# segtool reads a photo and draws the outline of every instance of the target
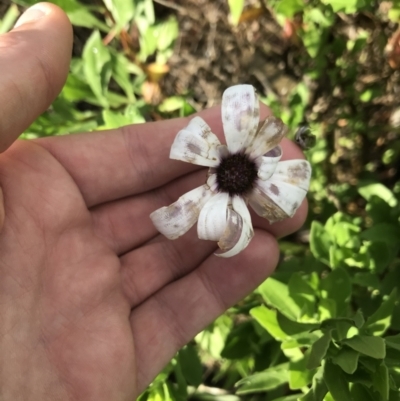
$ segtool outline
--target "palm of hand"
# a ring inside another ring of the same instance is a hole
[[[53,399],[67,395],[73,399],[133,399],[135,378],[132,330],[129,323],[130,305],[122,290],[119,258],[94,232],[92,219],[79,190],[69,174],[51,154],[35,144],[18,143],[1,159],[0,166],[6,212],[6,219],[0,238],[0,252],[3,256],[0,263],[1,284],[0,303],[8,307],[2,309],[1,321],[13,331],[3,333],[2,360],[8,362],[8,368],[24,366],[19,375],[29,377],[28,371],[32,370],[38,372],[26,384],[27,395],[43,389]],[[14,383],[8,383],[11,392],[13,386],[20,387],[20,377],[16,375]]]

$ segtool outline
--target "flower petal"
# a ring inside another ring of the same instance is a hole
[[[211,198],[204,206],[201,210],[198,220],[197,231],[200,239],[217,241],[223,235],[227,222],[227,209],[229,198],[229,193],[218,193]]]
[[[263,156],[261,156],[256,159],[256,163],[258,164],[258,177],[262,180],[267,180],[273,175],[276,170],[277,166],[280,164],[278,163],[282,156],[282,150],[280,146],[278,146],[271,150]]]
[[[221,113],[225,136],[229,151],[232,153],[236,153],[242,150],[246,144],[252,142],[258,128],[259,116],[259,101],[253,86],[249,85],[236,85],[225,90],[222,100]]]
[[[286,160],[288,161],[279,162],[273,175],[272,178],[275,181],[280,181],[297,186],[307,191],[309,187],[311,175],[311,167],[309,162],[305,160]]]
[[[217,192],[218,188],[217,175],[216,173],[210,173],[209,171],[209,175],[207,180],[207,184],[212,192]]]
[[[262,124],[259,129],[253,141],[249,145],[246,150],[246,153],[250,155],[250,157],[256,158],[265,154],[272,149],[278,146],[281,141],[286,134],[288,130],[287,126],[283,123],[281,119],[273,116],[269,116]]]
[[[175,202],[168,206],[163,207],[151,213],[150,217],[157,230],[169,239],[175,239],[186,233],[197,221],[200,211],[204,204],[210,199],[213,194],[209,189],[208,185],[204,185],[190,191],[183,195]]]
[[[218,149],[221,145],[219,140],[216,135],[211,132],[211,129],[203,119],[199,117],[195,117],[189,122],[188,126],[178,132],[172,145],[170,153],[170,158],[187,162],[198,165],[212,167],[217,167],[220,159],[220,153]]]
[[[258,215],[267,219],[271,223],[293,216],[305,197],[307,192],[303,189],[287,183],[271,179],[267,181],[258,180],[249,199],[249,203]]]
[[[254,234],[249,211],[243,199],[239,196],[233,196],[232,205],[233,210],[230,210],[225,230],[223,235],[218,242],[219,247],[224,252],[220,253],[215,253],[216,256],[227,258],[227,257],[231,257],[239,253],[247,247]]]

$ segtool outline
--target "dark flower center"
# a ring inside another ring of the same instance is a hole
[[[236,154],[230,155],[221,160],[220,164],[216,169],[218,188],[220,191],[227,192],[231,195],[242,195],[251,190],[257,177],[257,171],[256,164],[248,158],[248,156],[242,153],[238,153]]]

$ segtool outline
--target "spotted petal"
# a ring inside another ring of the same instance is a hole
[[[202,209],[199,216],[197,230],[199,239],[218,241],[223,234],[227,223],[227,209],[229,198],[229,193],[218,193],[208,200]]]
[[[212,167],[218,166],[220,158],[219,148],[221,145],[219,140],[216,135],[211,132],[211,129],[203,119],[199,117],[194,117],[189,123],[187,127],[178,132],[170,151],[170,158],[187,162],[198,165]]]
[[[265,218],[271,223],[282,220],[288,217],[292,217],[295,213],[305,197],[307,192],[302,188],[280,181],[271,179],[267,181],[258,180],[249,199],[250,204],[257,214]]]
[[[305,160],[286,160],[288,161],[279,162],[273,175],[272,179],[276,181],[280,181],[288,183],[296,186],[301,188],[306,191],[308,191],[311,175],[311,167],[309,162]]]
[[[186,233],[197,221],[201,209],[206,202],[210,199],[213,194],[207,185],[203,185],[183,195],[175,202],[169,206],[158,209],[151,214],[150,217],[157,230],[169,239],[175,239]]]
[[[261,125],[257,132],[255,137],[251,144],[246,148],[246,153],[250,155],[251,158],[256,158],[265,154],[274,148],[277,147],[283,138],[287,133],[288,129],[286,125],[278,118],[273,116],[269,116]]]
[[[239,196],[234,196],[232,200],[232,205],[233,211],[231,208],[228,215],[226,227],[222,236],[218,243],[222,253],[215,253],[216,256],[227,258],[236,255],[246,248],[254,235],[254,233],[251,221],[251,217],[247,207],[243,199]]]
[[[232,153],[236,153],[242,150],[246,144],[251,142],[257,131],[259,119],[259,101],[256,95],[254,87],[250,85],[236,85],[224,91],[221,108],[222,119],[225,136],[229,151]]]
[[[275,172],[280,160],[282,156],[282,150],[279,145],[264,155],[257,158],[256,162],[258,166],[258,171],[257,176],[262,180],[268,180]]]

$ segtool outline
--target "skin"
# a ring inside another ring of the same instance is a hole
[[[66,15],[54,5],[42,3],[29,10],[40,10],[45,14],[30,21],[28,13],[23,16],[18,27],[0,37],[0,206],[0,400],[97,400],[132,400],[139,395],[176,352],[181,347],[225,310],[248,294],[270,275],[276,266],[279,254],[276,238],[291,233],[300,227],[305,219],[307,206],[304,202],[294,218],[272,225],[254,216],[255,237],[245,251],[230,260],[214,257],[216,243],[198,240],[195,228],[176,241],[168,241],[157,233],[148,216],[155,209],[173,202],[183,193],[203,183],[206,173],[198,167],[168,159],[169,150],[175,134],[188,123],[187,118],[125,127],[107,132],[89,133],[30,141],[16,141],[17,136],[47,107],[60,91],[67,75],[72,45],[72,30]],[[200,113],[217,135],[223,139],[219,107]],[[300,150],[288,140],[283,145],[285,158],[302,158]],[[270,112],[263,106],[261,115],[265,116]]]

